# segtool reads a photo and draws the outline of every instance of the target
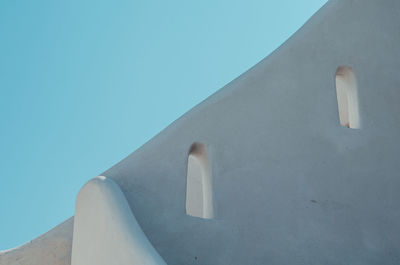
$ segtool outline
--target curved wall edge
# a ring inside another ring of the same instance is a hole
[[[149,265],[167,265],[151,244],[137,222],[131,210],[125,197],[117,184],[110,179],[101,176],[90,180],[80,191],[77,197],[75,213],[71,265],[107,265],[111,264],[118,265],[138,264]]]

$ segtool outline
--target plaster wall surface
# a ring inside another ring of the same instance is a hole
[[[10,264],[25,265],[70,265],[71,263],[72,234],[73,228],[74,218],[72,217],[67,220],[43,235],[19,247],[4,251],[0,251],[0,265],[6,265]]]
[[[308,265],[333,264],[337,265],[358,264],[400,264],[400,162],[400,74],[400,0],[331,0],[285,43],[272,54],[180,118],[154,138],[102,175],[112,179],[120,186],[143,232],[167,264],[289,264]],[[206,144],[212,161],[213,219],[203,219],[187,215],[185,209],[187,166],[189,148],[195,142]],[[340,125],[334,75],[339,66],[351,67],[357,80],[360,129],[350,129]]]

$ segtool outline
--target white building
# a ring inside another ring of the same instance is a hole
[[[333,264],[337,265],[360,264],[400,264],[400,0],[331,0],[282,46],[266,58],[180,118],[142,147],[83,187],[78,196],[75,216],[38,238],[18,248],[0,253],[0,265],[86,265],[163,264],[175,265],[202,264],[212,265],[299,264]]]

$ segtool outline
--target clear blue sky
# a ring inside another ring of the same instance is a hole
[[[84,0],[1,0],[0,5],[0,157],[1,174],[0,195],[0,250],[15,247],[38,236],[73,215],[75,196],[82,185],[132,152],[184,113],[269,54],[296,31],[327,0],[240,0],[165,1],[145,0],[92,1]]]

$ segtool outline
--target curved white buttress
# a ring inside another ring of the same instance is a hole
[[[124,195],[117,184],[113,181],[105,177],[96,177],[88,182],[80,191],[77,197],[75,213],[71,265],[131,265],[135,264],[142,265],[167,265],[151,244],[137,222],[130,208]]]

